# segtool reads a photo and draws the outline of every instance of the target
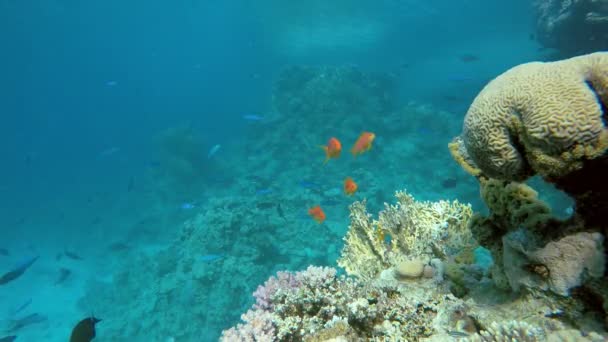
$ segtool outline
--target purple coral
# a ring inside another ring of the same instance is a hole
[[[250,310],[240,318],[245,322],[223,332],[221,341],[275,341],[277,326],[276,320],[280,320],[280,316],[274,312],[276,305],[283,299],[299,290],[303,288],[308,289],[305,293],[315,293],[309,289],[327,289],[336,279],[336,270],[328,267],[320,267],[310,266],[304,271],[293,273],[283,271],[277,272],[277,275],[269,278],[263,285],[259,286],[253,294],[256,302]]]
[[[275,341],[275,328],[273,324],[273,315],[269,312],[258,310],[250,310],[241,316],[241,318],[246,324],[240,324],[223,332],[221,337],[221,341],[233,341],[270,342]]]
[[[279,271],[276,277],[270,277],[264,284],[259,286],[253,295],[256,300],[256,302],[253,307],[260,310],[271,311],[274,307],[272,303],[272,298],[277,292],[296,288],[300,286],[301,284],[291,272]]]
[[[336,274],[336,269],[328,267],[323,267],[309,266],[305,271],[301,271],[296,273],[295,277],[296,281],[309,287],[312,288],[326,287],[334,281]]]

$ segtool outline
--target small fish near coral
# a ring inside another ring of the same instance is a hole
[[[346,195],[351,196],[357,191],[358,187],[351,177],[347,177],[344,181],[344,191]]]
[[[223,255],[221,254],[208,254],[204,255],[200,255],[198,259],[203,262],[209,263],[223,258]]]
[[[72,273],[71,270],[70,270],[66,268],[61,268],[59,271],[56,281],[55,280],[54,285],[59,285],[66,281],[71,274]]]
[[[25,273],[25,272],[39,257],[40,256],[35,256],[23,262],[12,270],[7,272],[1,276],[0,277],[0,285],[3,285],[15,280]]]
[[[68,250],[64,250],[63,255],[68,258],[74,260],[79,261],[84,259],[81,256],[74,252]]]
[[[458,183],[458,180],[454,178],[447,178],[443,180],[442,180],[441,184],[443,188],[449,189],[452,188],[456,187]]]
[[[209,159],[213,158],[214,155],[220,150],[221,146],[220,144],[217,144],[210,148],[209,152],[208,150],[207,159]]]
[[[193,203],[187,202],[180,204],[179,208],[183,210],[190,210],[195,208],[197,206]]]
[[[243,115],[243,119],[247,120],[248,121],[254,121],[252,122],[258,121],[262,121],[264,118],[261,116],[253,114],[249,114],[247,115]]]
[[[372,143],[376,137],[374,133],[368,132],[363,132],[359,137],[351,149],[351,153],[356,157],[357,155],[361,154],[370,150],[372,146]]]
[[[336,138],[335,137],[331,137],[328,142],[326,146],[321,145],[320,148],[324,150],[325,152],[326,157],[324,163],[324,164],[328,162],[330,159],[337,158],[339,157],[341,152],[342,148],[340,141]]]
[[[13,310],[11,314],[14,316],[21,312],[26,308],[32,303],[32,298],[28,298],[26,301],[14,310]]]
[[[320,224],[324,222],[326,218],[325,214],[319,205],[313,207],[308,210],[308,214],[318,223]]]
[[[93,340],[96,336],[95,325],[102,320],[94,317],[95,316],[91,316],[81,320],[73,329],[70,338],[69,342],[89,342]]]
[[[15,332],[21,329],[30,325],[47,322],[49,320],[46,316],[38,314],[39,313],[34,313],[29,315],[28,315],[16,320],[13,320],[11,328],[8,330],[11,332]]]
[[[479,57],[475,55],[471,54],[464,54],[460,56],[459,57],[459,58],[462,62],[467,63],[475,62],[479,60]]]

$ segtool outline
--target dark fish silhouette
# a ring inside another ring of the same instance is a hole
[[[65,256],[70,259],[75,260],[83,260],[83,258],[77,254],[73,252],[66,250],[62,253],[57,254],[56,259],[57,260],[61,260],[62,257]]]
[[[256,204],[256,207],[259,209],[269,209],[275,206],[275,203],[269,202],[260,202]]]
[[[455,338],[465,338],[470,336],[470,334],[465,332],[458,331],[452,330],[453,331],[448,331],[448,334],[451,336]]]
[[[32,303],[32,299],[30,298],[27,300],[20,306],[12,312],[12,315],[15,315],[22,311]]]
[[[124,242],[119,242],[121,241],[110,244],[108,247],[109,250],[115,252],[128,250],[130,247],[129,245]]]
[[[75,253],[65,250],[64,253],[65,256],[71,259],[76,260],[83,260],[83,258]]]
[[[0,285],[3,285],[8,283],[20,277],[39,257],[40,256],[35,256],[22,264],[18,266],[13,270],[6,273],[0,277]]]
[[[457,179],[453,178],[447,178],[442,181],[441,184],[444,188],[455,188],[458,183]]]
[[[471,54],[463,54],[465,55],[461,55],[459,58],[462,62],[467,63],[474,62],[479,60],[479,57],[475,55]]]
[[[61,268],[59,271],[59,274],[57,279],[54,284],[54,285],[58,285],[64,282],[71,274],[72,273],[69,269],[65,268]]]
[[[8,336],[0,338],[0,342],[9,342],[16,341],[14,340],[18,337],[15,335],[10,335],[12,336]]]
[[[45,322],[48,320],[47,317],[36,313],[33,313],[22,318],[14,321],[12,326],[10,330],[12,332],[14,332],[27,326],[33,324]]]
[[[280,203],[277,203],[277,207],[276,207],[278,215],[285,220],[287,220],[283,211]]]
[[[93,340],[96,336],[95,325],[102,320],[97,318],[93,316],[84,319],[79,322],[74,328],[71,334],[69,342],[89,342]]]
[[[127,188],[127,192],[131,192],[135,187],[135,181],[134,177],[131,177],[128,182]]]

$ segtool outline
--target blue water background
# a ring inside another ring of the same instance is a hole
[[[148,216],[142,198],[127,188],[134,178],[138,187],[143,176],[156,162],[155,138],[162,130],[187,122],[203,138],[202,156],[215,144],[246,143],[244,135],[251,123],[242,118],[249,113],[263,115],[269,111],[273,82],[284,65],[355,65],[364,70],[392,73],[399,83],[399,100],[403,103],[413,100],[453,112],[455,134],[471,101],[485,83],[511,66],[545,57],[531,36],[534,23],[529,1],[339,1],[331,8],[312,1],[308,19],[331,22],[342,5],[351,13],[358,9],[387,28],[380,39],[364,44],[345,44],[290,52],[278,40],[294,9],[306,5],[282,1],[236,1],[156,0],[116,1],[35,0],[0,2],[0,156],[0,246],[21,255],[43,249],[79,248],[84,255],[91,245],[113,242],[113,233],[126,229],[123,220],[143,220]],[[480,57],[475,63],[463,63],[459,57],[468,53]],[[179,226],[161,232],[170,236]],[[260,150],[261,158],[275,158]],[[470,196],[464,201],[480,201]],[[395,189],[385,189],[390,195]]]

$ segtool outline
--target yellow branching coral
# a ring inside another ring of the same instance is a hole
[[[536,62],[523,64],[512,68],[489,83],[474,100],[466,115],[462,135],[449,147],[455,159],[469,171],[481,170],[485,176],[508,180],[522,180],[536,173],[548,178],[562,177],[582,167],[583,161],[597,158],[608,150],[608,133],[604,122],[608,100],[608,52],[598,52],[561,61],[546,63]]]
[[[367,279],[374,278],[379,272],[404,260],[414,258],[444,257],[453,254],[461,249],[474,243],[468,224],[472,214],[471,207],[457,201],[421,202],[415,201],[414,197],[403,191],[396,192],[397,204],[393,205],[385,204],[384,210],[379,213],[377,220],[371,218],[371,214],[367,214],[365,201],[353,203],[350,207],[350,217],[351,223],[345,239],[345,245],[338,263],[348,274]]]

